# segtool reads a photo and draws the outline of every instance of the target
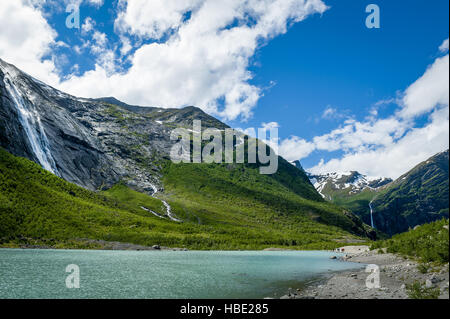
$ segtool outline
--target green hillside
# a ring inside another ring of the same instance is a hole
[[[377,195],[373,202],[375,226],[380,230],[390,235],[406,231],[410,228],[444,218],[448,218],[449,214],[449,154],[448,150],[434,156],[418,165],[410,171],[400,177]]]
[[[398,253],[403,255],[417,258],[423,262],[434,262],[439,264],[448,263],[449,261],[449,223],[448,219],[443,219],[438,221],[427,224],[425,224],[407,232],[393,236],[391,239],[384,241],[379,241],[374,243],[371,248],[373,249],[380,248],[387,248],[387,251],[393,253]]]
[[[60,248],[102,248],[101,244],[86,239],[125,242],[149,246],[156,244],[171,247],[185,247],[191,249],[260,249],[270,247],[301,249],[333,248],[339,246],[339,241],[359,239],[364,233],[364,227],[359,219],[337,207],[322,201],[306,199],[299,195],[303,190],[292,186],[299,181],[282,169],[280,174],[272,177],[259,174],[257,169],[243,165],[193,164],[181,164],[165,163],[163,181],[166,191],[159,195],[171,205],[173,213],[185,222],[179,223],[160,218],[141,208],[142,206],[164,216],[164,207],[161,201],[130,189],[121,183],[107,191],[99,193],[89,191],[67,182],[44,170],[38,165],[26,159],[13,156],[0,148],[0,247],[15,247],[24,244],[34,244]]]
[[[332,189],[328,185],[321,191],[328,196],[330,202],[347,209],[359,216],[367,223],[370,224],[370,213],[369,204],[373,198],[377,195],[377,190],[367,188],[358,193],[354,194],[350,194],[347,189]]]

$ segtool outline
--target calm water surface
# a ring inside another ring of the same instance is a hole
[[[36,250],[0,249],[0,298],[251,298],[278,297],[286,293],[289,287],[296,288],[306,281],[328,272],[362,267],[361,264],[350,263],[329,259],[335,253],[319,251],[96,251],[74,250]],[[74,263],[80,267],[80,289],[70,289],[66,288],[66,266]]]

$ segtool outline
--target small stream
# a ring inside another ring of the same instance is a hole
[[[171,210],[171,206],[165,201],[157,197],[156,195],[158,192],[158,190],[156,186],[152,184],[151,185],[153,192],[152,197],[161,201],[166,209],[166,213],[168,218],[173,221],[177,222],[181,222],[183,221],[175,217]],[[144,207],[140,207],[143,209],[152,213],[156,216],[161,218],[165,218],[167,216],[162,216],[155,212]]]

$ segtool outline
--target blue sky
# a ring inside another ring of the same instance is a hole
[[[435,1],[432,6],[423,1],[364,1],[340,0],[325,2],[332,8],[321,16],[314,16],[292,27],[288,33],[273,40],[259,52],[256,59],[261,67],[252,68],[256,74],[255,82],[261,85],[267,85],[270,80],[277,82],[259,102],[254,118],[249,122],[250,126],[258,126],[262,122],[278,122],[281,126],[279,131],[281,136],[296,135],[309,139],[332,130],[343,120],[338,117],[324,119],[320,118],[327,107],[336,108],[340,114],[361,119],[367,116],[371,106],[379,101],[396,97],[397,91],[405,89],[423,74],[427,66],[433,62],[437,53],[436,49],[448,35],[449,18],[448,13],[448,1]],[[366,16],[365,6],[370,3],[378,3],[381,11],[381,29],[367,29],[364,24]],[[305,167],[313,166],[321,158],[330,154],[326,152],[315,152],[301,161]],[[383,115],[391,114],[396,105],[386,105],[379,113]]]
[[[448,147],[445,125],[448,121],[448,89],[432,90],[434,104],[423,106],[420,94],[429,82],[432,87],[441,82],[446,73],[443,69],[448,63],[448,49],[439,48],[448,37],[449,19],[449,4],[447,0],[424,1],[360,0],[267,0],[262,8],[253,0],[244,5],[229,1],[220,8],[209,6],[212,0],[149,1],[136,4],[136,0],[105,1],[99,0],[23,0],[21,5],[10,5],[9,12],[30,9],[43,18],[27,22],[36,30],[42,29],[39,36],[18,27],[17,32],[23,38],[36,36],[46,40],[33,47],[44,47],[27,56],[15,57],[13,39],[0,39],[0,57],[59,88],[79,96],[93,97],[113,95],[130,104],[166,106],[178,106],[194,104],[236,128],[260,127],[264,123],[279,127],[280,154],[291,160],[300,159],[304,167],[320,172],[356,169],[372,176],[387,175],[395,178],[421,160]],[[68,29],[65,23],[67,16],[65,5],[71,2],[80,4],[81,29]],[[369,29],[365,27],[366,5],[374,3],[380,7],[381,29]],[[426,77],[431,79],[422,86],[407,91],[434,64],[436,71]],[[412,157],[405,154],[410,139],[423,150]],[[400,115],[402,109],[411,110],[408,116]],[[213,24],[222,18],[223,26]],[[398,161],[398,166],[388,164]]]

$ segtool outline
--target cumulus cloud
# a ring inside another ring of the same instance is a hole
[[[174,107],[197,105],[210,113],[227,119],[248,118],[263,93],[263,88],[253,85],[249,67],[256,50],[276,36],[285,33],[290,25],[301,21],[311,15],[324,13],[328,7],[320,0],[229,0],[225,1],[205,0],[119,0],[118,11],[115,28],[121,43],[111,43],[107,35],[98,30],[92,20],[84,20],[82,31],[87,36],[82,45],[73,49],[80,54],[88,49],[97,59],[94,69],[80,74],[77,65],[72,68],[74,73],[64,78],[59,77],[57,67],[63,57],[53,56],[53,48],[66,44],[56,41],[57,35],[44,17],[49,13],[42,9],[52,3],[60,10],[70,3],[101,6],[104,0],[18,0],[4,2],[0,8],[0,57],[45,82],[75,95],[88,97],[113,96],[132,104]],[[343,150],[344,156],[319,164],[310,170],[317,172],[357,170],[370,175],[396,177],[422,160],[448,147],[449,54],[436,59],[423,75],[396,98],[382,103],[398,103],[400,108],[392,117],[378,118],[376,105],[364,121],[357,121],[348,117],[341,126],[330,132],[309,141],[295,136],[279,141],[279,153],[289,161],[304,158],[316,150],[332,151]],[[124,71],[116,66],[118,56],[130,63],[130,68]],[[416,128],[415,118],[428,114],[429,120],[427,124]],[[337,109],[330,107],[323,114],[324,118],[336,117]],[[438,49],[445,55],[449,46],[447,38]],[[274,127],[275,123],[267,123],[266,128]]]
[[[323,13],[327,8],[321,0],[241,0],[218,1],[211,0],[157,1],[122,0],[115,28],[126,44],[121,53],[126,54],[130,49],[129,39],[133,37],[159,39],[165,35],[168,40],[143,44],[128,58],[132,66],[125,72],[112,74],[98,63],[94,70],[89,71],[80,76],[72,76],[58,87],[75,95],[93,97],[113,95],[131,104],[177,107],[188,105],[196,105],[213,115],[217,115],[225,119],[249,118],[262,93],[262,89],[250,83],[253,75],[248,71],[250,60],[261,45],[272,38],[287,31],[288,26],[292,23],[298,22],[315,13]]]
[[[59,78],[56,74],[55,57],[44,59],[44,57],[50,55],[53,47],[64,44],[56,42],[57,34],[48,24],[43,16],[41,11],[30,2],[26,1],[3,1],[0,7],[0,58],[19,67],[24,71],[31,74],[45,82],[52,84],[58,84]]]
[[[288,138],[281,140],[278,149],[278,153],[282,156],[287,160],[291,162],[308,156],[316,149],[314,144],[296,136],[292,136]]]
[[[119,14],[115,22],[115,28],[121,32],[135,35],[146,38],[159,39],[169,31],[178,28],[183,22],[185,17],[185,13],[194,9],[202,4],[203,0],[180,0],[176,1],[158,0],[149,1],[135,0],[119,0],[119,7],[124,8]]]
[[[36,77],[58,88],[74,95],[85,97],[114,96],[128,103],[146,106],[177,107],[196,105],[209,113],[229,120],[249,118],[265,89],[250,83],[254,75],[249,70],[251,59],[259,47],[278,35],[285,33],[290,25],[301,21],[310,15],[327,11],[327,6],[320,0],[229,0],[225,1],[205,0],[119,0],[115,30],[121,42],[111,43],[109,37],[97,29],[91,18],[84,19],[82,26],[82,35],[90,38],[81,40],[83,44],[74,46],[74,51],[80,54],[92,46],[91,52],[96,59],[95,67],[83,73],[76,72],[59,77],[56,59],[63,57],[53,56],[51,48],[59,44],[55,42],[57,35],[44,18],[52,12],[62,12],[67,4],[102,6],[103,0],[21,0],[17,1],[6,1],[0,8],[1,21],[9,25],[2,27],[0,47],[0,53],[3,58]],[[126,70],[116,66],[124,63],[128,64]]]
[[[401,99],[390,100],[389,103],[397,102],[399,106],[398,110],[394,115],[387,118],[378,118],[375,111],[365,121],[347,120],[344,125],[327,134],[313,138],[311,142],[304,141],[305,155],[315,150],[332,151],[340,150],[344,152],[344,156],[326,161],[322,161],[309,170],[316,174],[357,170],[370,176],[383,176],[397,178],[420,162],[449,147],[449,55],[437,58],[424,74],[403,92]],[[428,121],[424,126],[417,125],[415,119],[424,115],[428,115]],[[298,143],[298,147],[302,147],[302,143]],[[290,156],[289,149],[286,156]]]
[[[313,173],[338,172],[356,170],[374,177],[384,176],[396,178],[415,166],[420,162],[449,147],[448,135],[449,133],[449,109],[447,107],[436,110],[432,113],[430,122],[422,128],[415,128],[409,131],[404,137],[393,143],[383,147],[372,149],[366,147],[360,151],[348,152],[341,158],[336,158],[326,162],[322,161],[317,165],[309,170]]]
[[[104,1],[105,0],[87,0],[89,3],[97,7],[101,7],[103,5]]]
[[[96,23],[95,22],[91,17],[87,17],[81,27],[82,31],[84,34],[88,33],[94,29]]]
[[[428,112],[438,105],[448,105],[449,95],[449,56],[448,55],[437,59],[427,70],[424,75],[415,82],[406,90],[404,98],[403,97],[404,106],[399,114],[402,117],[414,117]]]
[[[449,40],[447,37],[447,39],[443,41],[443,42],[439,48],[440,52],[445,53],[447,53],[449,50]]]

